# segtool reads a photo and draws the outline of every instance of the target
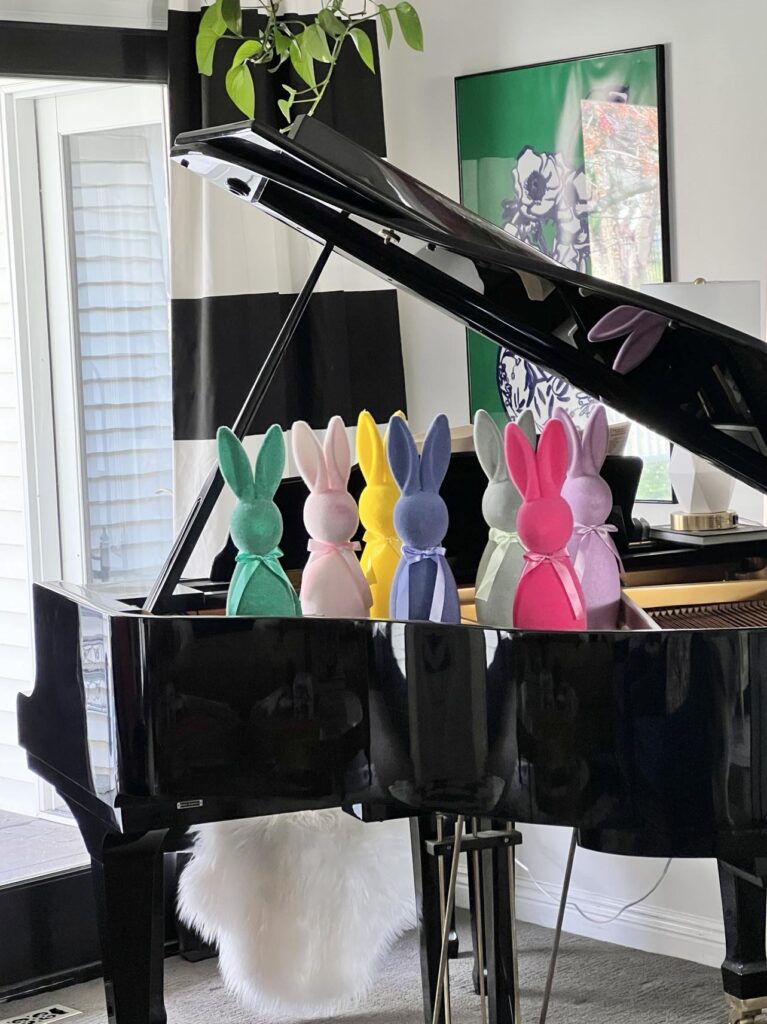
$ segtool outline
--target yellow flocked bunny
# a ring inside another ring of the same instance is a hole
[[[391,585],[400,559],[401,545],[393,524],[393,510],[400,493],[389,469],[384,442],[373,417],[366,409],[358,417],[356,440],[357,458],[366,483],[359,500],[360,519],[365,529],[363,549],[360,560],[362,569],[371,588],[373,603],[370,613],[371,618],[388,618]]]

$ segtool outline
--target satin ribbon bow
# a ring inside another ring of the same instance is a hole
[[[583,540],[590,535],[596,536],[607,548],[617,561],[620,574],[624,571],[621,558],[617,548],[610,534],[615,533],[619,530],[616,525],[604,524],[597,526],[586,526],[575,524],[573,534],[579,538],[578,548],[574,564],[574,568],[577,576],[581,579],[585,568],[586,554],[584,548]]]
[[[403,544],[401,551],[401,557],[408,566],[424,560],[433,560],[436,567],[436,574],[432,602],[429,617],[430,621],[441,622],[444,614],[446,591],[446,577],[444,563],[445,548],[437,546],[424,549],[419,549]],[[398,617],[409,619],[410,615],[409,572],[402,571],[397,573],[395,606],[398,610]],[[400,616],[399,612],[400,608],[404,609]]]
[[[343,555],[344,551],[356,552],[362,547],[358,541],[340,542],[331,542],[314,539],[309,539],[307,546],[309,552],[316,555],[320,558],[337,552]],[[354,585],[364,602],[368,602],[368,608],[370,605],[370,596],[369,586],[365,578],[355,571],[348,559],[342,557],[343,562],[350,574]]]
[[[401,552],[401,544],[398,537],[387,536],[373,531],[366,531],[363,535],[363,541],[366,547],[365,552],[370,563],[368,568],[365,574],[368,581],[371,585],[377,582],[372,562],[377,555],[389,546],[399,559]]]
[[[282,582],[288,581],[279,561],[283,554],[279,547],[275,547],[265,554],[253,554],[245,552],[239,552],[236,556],[235,563],[247,566],[246,570],[239,574],[230,590],[229,603],[231,607],[237,608],[246,588],[258,567],[262,565]]]
[[[475,593],[475,600],[484,600],[488,599],[496,577],[503,563],[507,552],[512,545],[520,543],[518,533],[513,531],[506,531],[492,526],[489,531],[489,541],[496,545],[491,555],[481,582]]]
[[[353,542],[330,542],[314,539],[310,539],[307,545],[307,549],[311,552],[317,554],[321,557],[337,551],[347,550],[356,551],[360,550],[360,543],[355,541]]]
[[[520,577],[520,581],[526,575],[532,572],[539,566],[543,564],[550,564],[555,571],[562,585],[571,607],[574,618],[578,619],[584,612],[584,605],[572,575],[568,570],[570,563],[567,550],[563,548],[551,554],[541,554],[526,551],[523,556],[526,564]]]

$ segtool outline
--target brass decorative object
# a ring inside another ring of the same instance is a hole
[[[670,515],[670,526],[672,530],[684,533],[692,533],[704,531],[713,531],[733,529],[738,523],[738,514],[729,510],[719,512],[675,512]]]

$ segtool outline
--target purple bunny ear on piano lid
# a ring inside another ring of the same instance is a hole
[[[588,334],[588,340],[594,344],[628,336],[615,357],[612,368],[616,373],[625,374],[634,369],[647,359],[657,346],[670,322],[667,318],[653,312],[630,306],[618,306],[600,319]]]

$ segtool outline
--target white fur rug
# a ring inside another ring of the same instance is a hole
[[[179,913],[182,920],[219,949],[219,967],[227,988],[247,1009],[310,1016],[327,1015],[352,1006],[369,991],[379,965],[395,939],[416,922],[408,820],[365,824],[336,809],[211,824],[196,829],[194,856],[180,878]]]

